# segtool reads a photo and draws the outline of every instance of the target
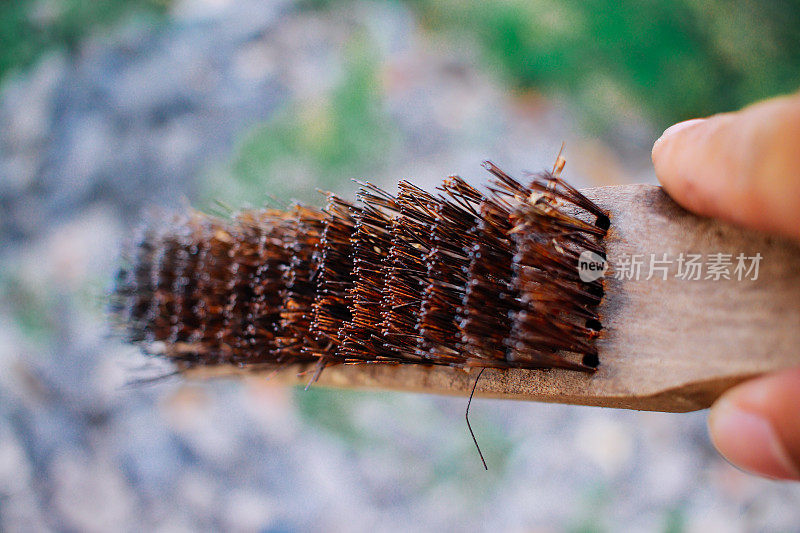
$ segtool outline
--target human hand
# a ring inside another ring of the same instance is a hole
[[[683,122],[670,127],[654,145],[652,155],[656,173],[664,188],[677,203],[698,214],[724,219],[736,224],[800,239],[800,93],[759,103],[736,112]],[[800,480],[800,368],[768,375],[748,381],[729,390],[712,406],[708,421],[712,441],[723,456],[742,469],[772,478]]]

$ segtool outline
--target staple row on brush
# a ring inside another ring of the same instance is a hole
[[[609,220],[601,209],[560,178],[549,173],[531,176],[525,185],[487,161],[484,165],[494,178],[484,193],[457,177],[448,177],[433,195],[403,180],[396,196],[365,182],[354,204],[330,193],[324,210],[297,205],[287,210],[249,210],[227,219],[196,213],[144,227],[119,272],[112,304],[129,340],[177,362],[180,369],[200,365],[266,365],[317,364],[317,371],[337,363],[394,363],[502,368],[563,368],[590,372],[599,364],[595,342],[601,328],[597,308],[603,296],[602,280],[584,282],[579,278],[578,256],[588,250],[604,257],[603,240]]]

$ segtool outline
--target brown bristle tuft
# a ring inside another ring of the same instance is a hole
[[[317,282],[315,275],[319,258],[318,250],[325,225],[325,214],[321,211],[296,204],[292,210],[292,218],[287,228],[286,243],[292,256],[283,276],[284,286],[282,300],[277,348],[281,356],[297,359],[307,358],[323,352],[327,343],[318,342],[309,334],[314,300],[317,293]]]
[[[146,323],[145,318],[151,296],[150,285],[150,268],[156,248],[157,225],[154,223],[149,226],[140,228],[139,232],[131,244],[122,251],[122,265],[117,273],[115,286],[111,304],[111,310],[119,327],[123,330],[127,340],[134,343],[144,341]]]
[[[405,359],[418,360],[417,347],[419,341],[418,322],[427,272],[426,257],[430,251],[432,243],[431,228],[435,222],[436,198],[406,181],[400,181],[397,201],[400,211],[400,215],[393,218],[391,232],[392,237],[390,250],[385,262],[386,282],[383,300],[382,334],[393,350],[402,354]]]
[[[340,344],[339,331],[345,323],[352,319],[350,293],[353,287],[353,252],[352,239],[355,226],[355,218],[361,209],[333,194],[329,194],[320,242],[316,252],[316,271],[314,277],[317,290],[312,307],[312,319],[310,325],[310,334],[325,348],[314,354],[321,358],[331,356]]]
[[[436,206],[436,218],[432,233],[432,245],[427,260],[426,285],[424,291],[419,323],[420,335],[419,349],[428,357],[463,364],[465,356],[460,347],[460,333],[458,311],[465,298],[468,281],[469,251],[475,243],[473,229],[477,225],[479,203],[483,198],[480,193],[458,177],[454,176],[447,179],[440,189],[446,194]]]
[[[469,354],[473,365],[481,366],[489,362],[505,361],[507,340],[511,330],[511,313],[517,310],[519,299],[512,282],[513,272],[514,242],[510,235],[511,229],[511,214],[515,205],[524,199],[528,189],[487,161],[483,164],[496,178],[490,186],[491,195],[481,201],[477,225],[472,230],[474,242],[470,251],[470,261],[467,272],[468,282],[462,306],[460,310],[462,339],[461,351]]]
[[[590,372],[600,363],[595,339],[603,333],[597,310],[604,293],[602,278],[585,281],[577,265],[584,252],[605,259],[603,240],[611,222],[602,210],[559,176],[560,171],[529,176],[528,185],[516,180],[490,162],[483,165],[494,177],[484,194],[455,175],[446,179],[434,195],[403,180],[396,197],[369,183],[362,183],[356,206],[330,193],[324,211],[297,205],[288,210],[245,210],[229,220],[196,213],[172,219],[161,219],[142,230],[118,272],[111,308],[124,327],[126,339],[177,363],[179,370],[201,365],[275,366],[316,365],[315,378],[329,364],[377,362],[491,368],[561,368]]]
[[[557,367],[592,372],[599,362],[597,349],[593,341],[599,335],[600,321],[596,311],[604,292],[602,278],[589,281],[582,280],[577,266],[582,252],[592,252],[603,258],[605,254],[600,240],[605,236],[607,216],[578,191],[550,173],[545,173],[532,180],[531,189],[541,195],[520,204],[511,217],[515,225],[513,230],[518,252],[514,259],[515,288],[521,296],[519,309],[514,316],[514,326],[509,339],[509,361],[545,368]],[[595,217],[595,225],[583,220],[559,207],[552,199],[563,200]],[[566,351],[583,355],[582,360],[576,361],[563,356]]]
[[[390,194],[371,184],[366,184],[357,195],[363,206],[355,217],[355,228],[352,239],[353,259],[353,286],[351,290],[351,319],[344,323],[339,333],[341,342],[335,358],[343,362],[372,361],[396,361],[400,356],[383,338],[381,329],[383,304],[382,290],[386,283],[386,272],[384,268],[384,261],[391,247],[391,227],[390,212],[399,213],[400,209],[396,201]]]

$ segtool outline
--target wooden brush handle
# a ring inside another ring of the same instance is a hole
[[[741,381],[766,372],[800,365],[800,248],[796,243],[738,228],[722,222],[693,215],[675,204],[659,187],[648,185],[627,185],[596,188],[582,191],[610,214],[611,228],[604,241],[612,268],[626,258],[643,260],[639,279],[617,279],[613,271],[607,274],[605,297],[599,311],[604,329],[598,342],[600,366],[594,375],[560,370],[485,370],[475,393],[481,396],[684,413],[708,407],[723,391]],[[372,364],[326,368],[317,385],[353,388],[380,388],[435,393],[469,395],[478,371],[466,372],[455,368]],[[677,259],[680,254],[702,254],[703,273],[700,280],[677,279]],[[712,254],[730,254],[729,279],[707,279],[706,269]],[[738,279],[735,269],[739,253],[749,258],[761,254],[757,279]],[[667,273],[658,270],[648,279],[651,254],[659,261],[667,253]],[[285,371],[283,377],[296,380],[292,371]]]

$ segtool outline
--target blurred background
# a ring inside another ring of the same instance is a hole
[[[705,432],[705,413],[674,415],[476,399],[470,417],[490,468],[484,472],[464,422],[465,399],[402,394],[290,389],[259,381],[182,382],[174,378],[149,385],[125,386],[154,364],[110,335],[104,306],[120,245],[151,207],[280,206],[294,198],[321,206],[320,187],[353,196],[352,178],[367,178],[388,187],[403,177],[430,189],[452,172],[480,184],[487,178],[479,163],[488,157],[513,174],[549,167],[565,140],[568,179],[582,186],[654,180],[648,151],[662,130],[676,121],[726,110],[800,87],[800,4],[786,1],[715,1],[509,0],[497,3],[446,1],[64,0],[0,1],[0,531],[116,531],[471,530],[550,531],[800,531],[800,486],[761,480],[733,469],[716,455]]]

